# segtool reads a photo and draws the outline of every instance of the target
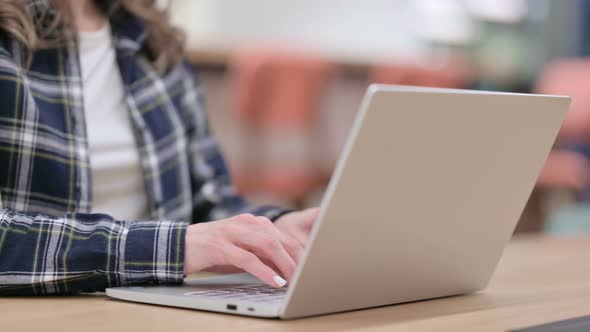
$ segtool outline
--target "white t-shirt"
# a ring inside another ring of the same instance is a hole
[[[83,83],[83,94],[93,186],[92,195],[93,195],[92,212],[108,214],[119,220],[145,220],[147,216],[147,199],[139,156],[127,109],[123,82],[116,61],[115,51],[112,43],[110,27],[107,23],[100,31],[79,33],[79,51]]]

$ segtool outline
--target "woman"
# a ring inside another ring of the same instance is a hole
[[[233,192],[222,156],[208,126],[193,68],[182,60],[182,36],[165,21],[166,13],[156,8],[153,0],[1,0],[0,5],[0,294],[67,294],[102,290],[111,286],[152,283],[180,283],[185,275],[201,270],[228,271],[247,271],[274,287],[283,287],[291,279],[318,209],[294,212],[268,207],[252,207]]]

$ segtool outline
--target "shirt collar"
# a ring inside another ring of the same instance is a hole
[[[103,0],[98,2],[99,5],[105,14],[109,19],[115,46],[118,50],[126,54],[134,54],[138,52],[144,47],[147,42],[148,36],[148,30],[144,22],[124,9],[121,5],[119,0]]]
[[[123,53],[131,55],[137,53],[143,49],[147,42],[148,36],[148,31],[143,21],[123,10],[120,10],[109,16],[114,43],[116,48]]]

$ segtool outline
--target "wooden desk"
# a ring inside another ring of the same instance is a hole
[[[570,238],[519,237],[510,244],[489,287],[482,292],[472,295],[399,305],[292,321],[284,321],[241,317],[148,305],[129,303],[109,299],[100,294],[74,297],[31,298],[0,298],[0,327],[3,331],[124,331],[317,331],[501,331],[590,314],[590,236]]]

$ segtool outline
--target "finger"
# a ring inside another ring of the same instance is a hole
[[[231,241],[236,244],[256,253],[271,263],[290,281],[296,269],[297,262],[304,251],[301,245],[294,239],[280,231],[268,218],[260,216],[256,217],[250,214],[244,214],[236,216],[237,221],[233,232]],[[285,254],[289,256],[285,258]]]
[[[285,248],[294,261],[297,266],[300,261],[304,251],[304,242],[303,244],[297,239],[295,235],[290,235],[283,233],[279,231],[281,240]]]
[[[319,208],[308,208],[310,209],[302,210],[297,212],[293,212],[296,214],[298,228],[302,229],[309,232],[312,228],[319,215]]]
[[[292,234],[293,236],[303,249],[306,245],[309,237],[309,233],[305,231],[297,231]],[[302,254],[300,255],[303,255],[303,251]]]
[[[319,215],[319,208],[311,208],[303,211],[302,212],[304,220],[304,225],[307,230],[310,230],[317,219]]]
[[[303,254],[303,247],[299,241],[289,234],[287,234],[278,229],[270,220],[264,217],[256,217],[261,219],[262,232],[266,233],[273,237],[277,237],[281,242],[283,246],[294,261],[296,265],[298,264],[302,254]]]
[[[228,262],[233,265],[251,274],[272,287],[279,288],[286,285],[286,281],[276,272],[268,266],[266,265],[254,254],[234,245],[230,245],[225,248],[226,257]]]
[[[296,263],[286,250],[281,242],[278,238],[271,236],[267,234],[250,230],[244,230],[241,236],[232,242],[240,247],[250,251],[261,257],[265,258],[278,268],[282,275],[288,279],[286,280],[291,280],[296,268]]]

